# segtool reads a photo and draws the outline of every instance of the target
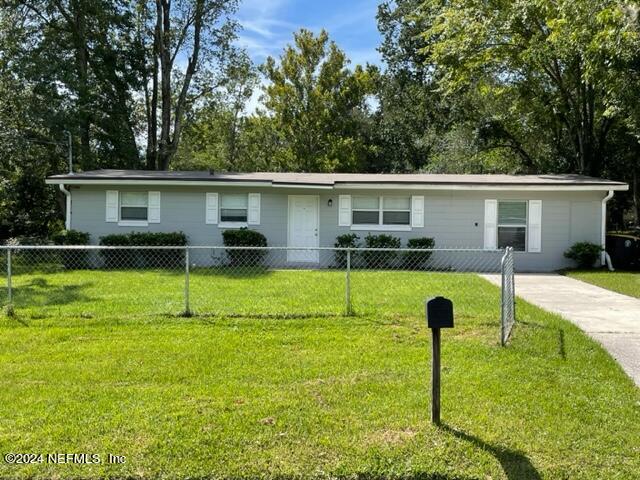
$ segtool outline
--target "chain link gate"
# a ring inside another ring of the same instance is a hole
[[[501,316],[501,343],[504,347],[508,341],[515,322],[515,288],[513,247],[507,247],[504,255],[501,261]]]

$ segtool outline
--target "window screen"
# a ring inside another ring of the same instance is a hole
[[[244,194],[223,194],[221,198],[220,218],[221,222],[239,222],[243,223],[247,222],[248,195]]]
[[[527,201],[500,201],[498,204],[498,248],[512,247],[516,251],[526,251],[527,206]]]
[[[379,224],[379,207],[380,203],[378,197],[370,196],[354,196],[352,200],[352,224],[376,225]]]
[[[410,197],[383,197],[383,225],[410,225],[411,202]]]
[[[120,199],[120,219],[123,220],[144,221],[148,220],[148,194],[145,192],[121,192]]]

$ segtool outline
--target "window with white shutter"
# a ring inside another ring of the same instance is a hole
[[[411,196],[411,226],[414,228],[424,228],[424,196]]]
[[[260,223],[261,193],[248,193],[248,225],[259,225]]]
[[[484,249],[491,250],[495,250],[497,246],[497,205],[498,203],[496,199],[485,199],[484,226]]]
[[[206,211],[205,216],[205,220],[206,224],[218,224],[218,193],[208,192],[210,193],[206,193],[205,207]]]
[[[118,191],[114,190],[106,190],[106,215],[105,222],[118,222],[118,207],[119,209]]]
[[[338,210],[338,226],[351,226],[351,195],[339,195]]]
[[[161,195],[159,191],[149,191],[148,194],[148,223],[160,223],[161,213],[160,211],[161,207]]]
[[[537,253],[541,252],[541,233],[542,221],[542,200],[530,200],[529,203],[528,228],[528,252]]]

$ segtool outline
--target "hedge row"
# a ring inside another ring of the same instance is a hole
[[[368,268],[389,268],[399,264],[407,268],[419,269],[424,267],[433,252],[429,251],[422,252],[412,251],[399,253],[395,251],[365,251],[351,253],[351,260],[356,262],[360,256]],[[374,235],[368,234],[364,240],[364,244],[360,242],[360,237],[356,234],[352,233],[338,236],[334,245],[338,248],[370,248],[401,249],[401,239],[387,234]],[[433,238],[421,237],[407,240],[406,249],[422,249],[429,250],[434,248],[435,242]],[[336,251],[335,256],[336,265],[342,268],[346,267],[347,251]]]
[[[106,268],[178,268],[184,265],[184,249],[176,249],[158,250],[154,249],[117,249],[113,250],[101,250],[100,253]],[[100,237],[100,246],[186,246],[188,242],[187,237],[183,232],[153,232],[132,232],[128,234],[114,234]]]

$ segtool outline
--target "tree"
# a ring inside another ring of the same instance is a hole
[[[201,104],[190,113],[180,146],[173,164],[176,169],[209,169],[229,171],[242,171],[251,168],[252,161],[247,162],[251,157],[245,156],[243,135],[248,123],[246,108],[258,85],[258,72],[246,54],[241,52],[227,69],[226,81],[220,88],[202,97]]]
[[[0,47],[5,53],[11,75],[33,87],[32,95],[48,96],[49,102],[42,102],[39,118],[42,122],[51,122],[57,129],[55,137],[61,136],[63,129],[70,130],[78,140],[77,161],[80,168],[89,169],[103,165],[102,161],[109,165],[137,166],[138,155],[135,140],[132,93],[136,87],[141,65],[135,48],[128,40],[132,34],[133,25],[131,12],[125,2],[104,0],[56,0],[34,1],[8,1],[0,7],[0,16],[3,20],[3,33]]]
[[[616,104],[615,88],[617,72],[611,66],[616,54],[633,52],[638,50],[638,32],[628,21],[619,3],[612,0],[477,2],[470,0],[456,0],[444,3],[438,0],[423,2],[415,17],[426,25],[422,37],[425,43],[421,51],[432,67],[442,92],[450,97],[466,92],[492,106],[493,116],[486,118],[480,136],[485,141],[509,149],[519,158],[527,171],[545,170],[552,164],[557,170],[596,175],[601,175],[609,160],[608,148],[613,128],[622,118]],[[551,159],[535,149],[542,142],[552,147]],[[609,37],[618,39],[614,49],[608,48],[603,39]]]
[[[237,7],[237,0],[157,0],[153,2],[146,0],[139,0],[138,7],[139,17],[138,42],[146,53],[146,66],[143,77],[144,89],[144,106],[146,122],[146,160],[148,168],[166,170],[178,149],[185,117],[203,95],[216,90],[225,81],[224,66],[234,52],[231,44],[236,26],[227,16]],[[184,68],[179,67],[184,62]]]
[[[337,171],[358,171],[366,164],[368,149],[361,128],[362,115],[367,111],[367,98],[373,91],[374,79],[377,74],[376,68],[356,66],[352,72],[347,66],[349,61],[335,43],[330,41],[325,30],[316,36],[312,32],[303,29],[294,34],[294,44],[286,47],[279,60],[269,57],[262,68],[268,82],[264,89],[263,100],[267,115],[273,119],[271,123],[282,143],[278,157],[283,161],[281,166],[290,170],[310,172]]]

